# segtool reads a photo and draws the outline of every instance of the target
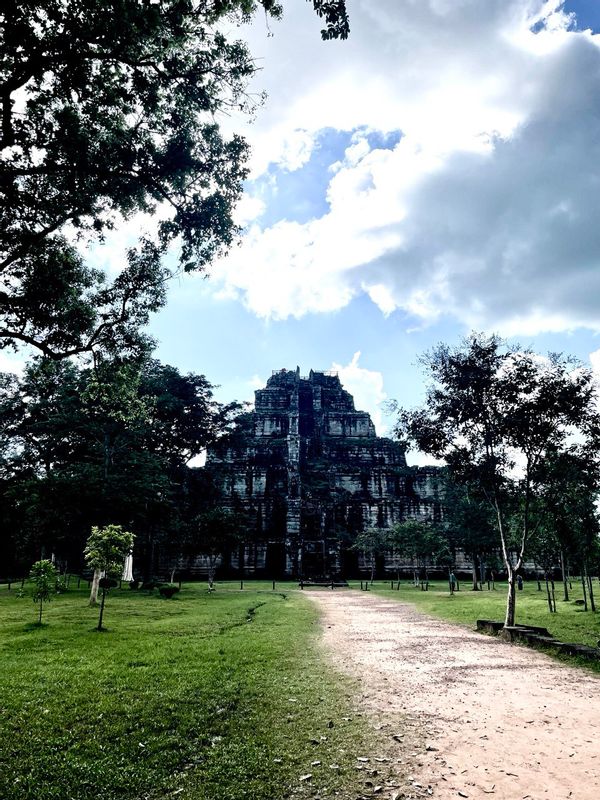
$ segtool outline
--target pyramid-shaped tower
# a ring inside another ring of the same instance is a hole
[[[390,439],[378,437],[368,412],[356,410],[353,398],[342,386],[337,373],[312,371],[303,378],[299,369],[274,371],[265,388],[255,391],[255,407],[235,435],[226,439],[208,452],[206,469],[212,474],[226,505],[243,512],[248,523],[245,568],[248,573],[294,577],[345,577],[357,570],[359,554],[349,549],[355,534],[369,527],[387,528],[408,517],[431,519],[439,514],[435,469],[408,468],[402,447]]]

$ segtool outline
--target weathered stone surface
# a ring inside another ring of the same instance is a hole
[[[406,518],[434,519],[439,515],[439,502],[435,468],[408,468],[402,447],[390,439],[378,437],[368,413],[356,409],[351,395],[343,389],[337,374],[311,371],[308,377],[302,377],[298,369],[274,371],[265,388],[256,391],[255,409],[248,417],[246,430],[209,451],[206,466],[231,507],[245,511],[247,518],[253,521],[244,558],[246,571],[272,575],[336,577],[357,571],[359,555],[347,548],[357,533],[371,526],[390,527]],[[391,553],[385,566],[391,569],[394,565]]]

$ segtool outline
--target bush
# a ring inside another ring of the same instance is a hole
[[[149,580],[151,581],[147,581],[143,582],[141,587],[143,590],[152,591],[159,585],[157,581],[153,580]]]
[[[139,588],[140,584],[141,583],[137,580],[133,580],[129,582],[129,586],[131,590],[136,590]]]
[[[166,584],[159,587],[159,594],[163,597],[168,599],[172,598],[175,594],[179,592],[179,587],[170,584]]]
[[[100,588],[105,589],[109,589],[114,588],[118,586],[118,581],[112,578],[104,577],[99,580],[99,584]]]

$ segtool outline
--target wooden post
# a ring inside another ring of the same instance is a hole
[[[240,590],[243,590],[244,586],[244,583],[242,578],[240,581]]]
[[[272,590],[275,591],[275,580],[273,580],[272,583]]]
[[[82,577],[78,576],[77,586],[78,590],[80,588],[81,578]]]

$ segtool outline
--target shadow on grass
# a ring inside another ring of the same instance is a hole
[[[50,623],[35,621],[37,622],[31,622],[26,624],[23,628],[25,632],[30,632],[38,630],[48,628]]]

